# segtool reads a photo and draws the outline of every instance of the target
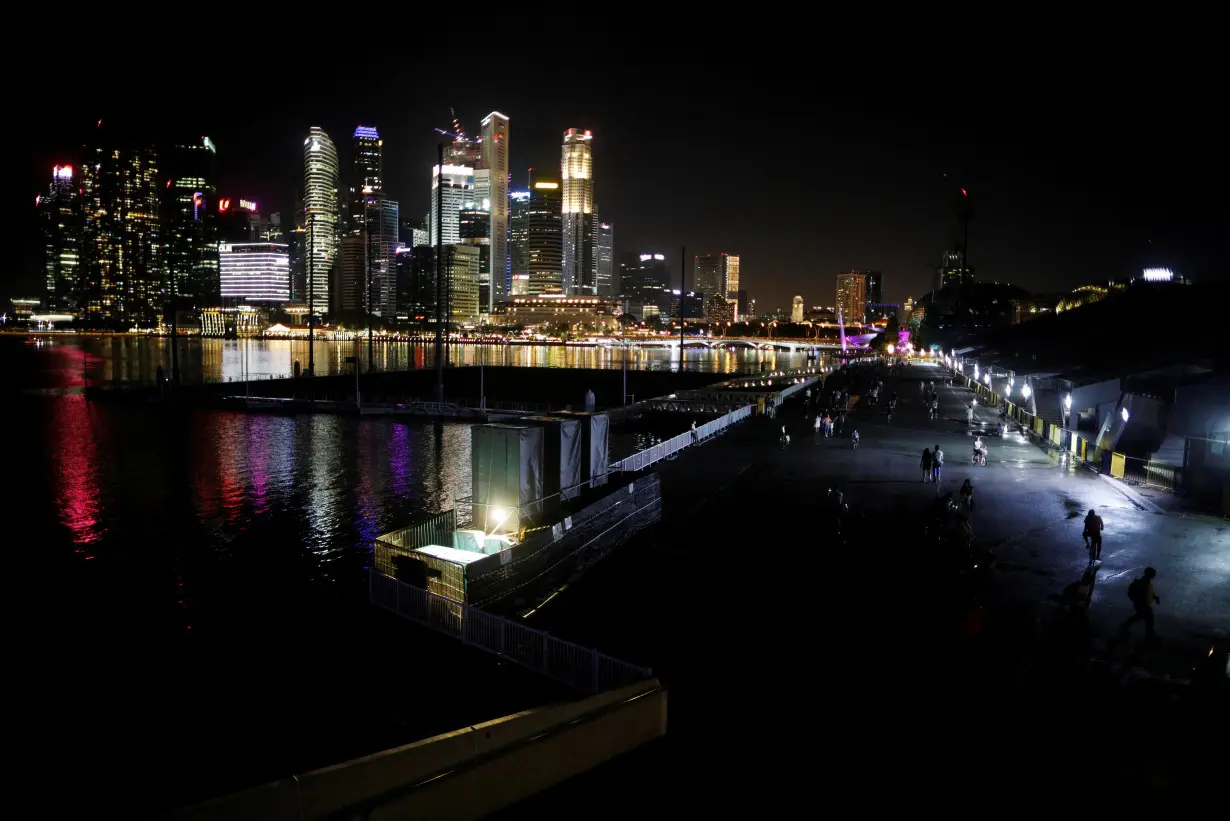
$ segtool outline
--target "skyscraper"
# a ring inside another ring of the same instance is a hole
[[[433,246],[437,244],[437,221],[439,220],[443,244],[450,245],[459,242],[459,212],[474,200],[474,168],[467,166],[460,166],[444,164],[441,175],[439,167],[432,167],[432,193],[429,232],[429,239]],[[442,181],[443,217],[438,214],[439,202],[438,190]]]
[[[87,148],[87,161],[81,169],[81,192],[83,207],[83,250],[79,297],[79,316],[89,324],[124,328],[154,326],[163,309],[162,291],[164,270],[161,262],[160,219],[160,189],[166,186],[159,172],[156,153],[151,147],[112,146]]]
[[[969,285],[974,283],[974,272],[972,268],[966,268],[962,263],[962,254],[960,250],[945,252],[936,272],[935,290],[938,291],[944,288],[955,288]]]
[[[71,313],[77,310],[76,295],[81,250],[82,232],[81,200],[72,165],[56,165],[53,169],[52,179],[47,194],[38,196],[35,201],[42,221],[44,248],[44,273],[45,285],[44,308],[48,313]]]
[[[284,243],[224,243],[219,246],[220,276],[220,295],[223,300],[233,300],[245,303],[286,303],[290,298],[289,246]]]
[[[445,283],[447,288],[447,321],[455,326],[476,324],[479,320],[479,280],[480,252],[478,246],[456,244],[445,246],[443,262]]]
[[[723,253],[697,256],[695,260],[694,277],[695,289],[705,295],[707,300],[711,296],[719,296],[732,301],[737,301],[739,288],[739,269],[740,255]],[[742,308],[736,307],[737,313]]]
[[[869,323],[880,318],[884,312],[882,291],[883,277],[882,271],[864,271],[863,274],[865,278],[865,314],[862,321]]]
[[[847,325],[863,321],[866,309],[866,278],[864,274],[854,271],[847,273],[838,273],[837,278],[837,304],[840,310],[840,316],[843,323]]]
[[[364,302],[369,312],[384,317],[394,316],[396,309],[396,252],[399,242],[399,204],[378,192],[365,197],[365,246],[368,271],[367,292]]]
[[[619,283],[614,266],[613,223],[598,221],[597,226],[596,257],[596,282],[597,292],[601,297],[612,298],[619,293]]]
[[[335,146],[323,128],[313,126],[304,142],[304,210],[306,234],[306,292],[303,296],[313,312],[323,312],[329,304],[331,271],[337,259],[339,234],[339,165]]]
[[[375,127],[358,126],[353,134],[353,164],[349,188],[347,223],[345,229],[347,234],[354,235],[362,233],[365,217],[365,204],[367,196],[381,193],[383,189],[382,160],[382,141]]]
[[[178,305],[188,304],[197,309],[217,305],[220,297],[216,194],[216,147],[207,136],[198,141],[177,145],[169,149],[163,158],[163,170],[168,177],[167,186],[163,191],[163,219],[164,257],[168,284],[173,282]]]
[[[482,135],[482,166],[490,172],[489,210],[491,223],[489,233],[491,244],[489,265],[490,275],[488,279],[491,284],[488,311],[494,302],[507,296],[507,283],[509,272],[508,238],[510,215],[509,188],[509,118],[498,111],[493,111],[481,121]]]
[[[563,231],[563,249],[562,286],[565,294],[596,294],[596,273],[594,249],[594,195],[592,173],[592,132],[571,128],[564,132],[561,166]]]
[[[667,268],[665,255],[658,253],[641,253],[629,258],[621,267],[620,279],[623,293],[628,299],[632,313],[642,318],[656,313],[665,316],[669,314],[670,306],[669,272]],[[649,312],[644,311],[646,307],[650,308]]]
[[[525,215],[527,268],[526,293],[533,296],[551,293],[562,293],[564,253],[560,186],[559,182],[539,180],[533,183]]]
[[[509,296],[524,296],[529,294],[529,249],[528,245],[529,229],[529,217],[531,202],[531,191],[511,191],[510,196],[509,246],[510,268],[508,291]]]

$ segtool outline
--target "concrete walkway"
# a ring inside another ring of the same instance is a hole
[[[1125,658],[1134,642],[1107,643],[1131,609],[1126,586],[1149,563],[1158,569],[1157,629],[1163,640],[1146,661],[1162,672],[1186,670],[1230,620],[1230,535],[1205,521],[1147,513],[1085,469],[1074,469],[1017,434],[990,437],[988,466],[971,465],[972,435],[963,412],[971,392],[941,386],[940,419],[926,418],[917,380],[945,378],[940,368],[906,367],[887,381],[879,409],[855,408],[841,436],[814,438],[801,401],[787,404],[776,421],[753,419],[726,436],[662,465],[664,520],[658,528],[633,540],[562,592],[531,621],[533,626],[651,667],[671,688],[671,731],[657,759],[623,764],[639,782],[694,802],[706,791],[705,807],[721,808],[723,790],[749,797],[773,784],[799,797],[816,778],[894,779],[920,789],[938,789],[937,776],[953,776],[951,759],[933,759],[937,741],[952,733],[1005,762],[1004,773],[981,772],[979,778],[1012,778],[1005,763],[1019,755],[1059,776],[1071,761],[1052,749],[1041,764],[1012,738],[1035,738],[1039,721],[1055,720],[1027,697],[968,692],[953,682],[938,642],[954,625],[941,593],[916,573],[929,559],[920,538],[923,516],[938,494],[954,493],[967,476],[976,488],[972,524],[978,541],[998,555],[997,595],[1032,606],[1045,619],[1059,594],[1087,565],[1081,521],[1091,507],[1106,520],[1105,544],[1091,615],[1101,653]],[[864,537],[841,549],[820,529],[818,511],[827,489],[836,484],[868,520]],[[947,454],[940,484],[922,482],[921,451],[938,443]],[[891,424],[882,410],[893,390],[900,398]],[[978,409],[978,428],[998,421],[994,409]],[[863,444],[856,453],[849,444],[850,426],[859,428]],[[782,422],[793,432],[790,446],[778,444]]]

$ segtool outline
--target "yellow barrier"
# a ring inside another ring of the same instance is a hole
[[[1110,475],[1114,478],[1124,479],[1125,469],[1126,460],[1124,454],[1112,453],[1110,468]]]
[[[1058,447],[1061,443],[1061,436],[1062,430],[1057,426],[1052,425],[1050,428],[1050,441]]]
[[[1087,459],[1087,440],[1083,438],[1079,438],[1079,456],[1083,461]]]
[[[1035,417],[1033,421],[1033,429],[1036,434],[1041,435],[1043,434],[1043,430],[1044,422],[1041,418]]]

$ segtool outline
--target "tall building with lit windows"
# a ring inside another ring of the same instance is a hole
[[[595,249],[596,281],[597,292],[601,296],[607,298],[614,298],[619,292],[619,283],[614,261],[613,230],[613,224],[605,221],[597,221],[597,237]]]
[[[571,128],[564,132],[561,165],[563,237],[563,250],[562,285],[564,293],[571,295],[596,295],[596,276],[594,238],[594,193],[592,167],[592,132]]]
[[[528,244],[530,219],[531,192],[527,190],[510,192],[509,246],[509,279],[507,292],[509,296],[528,296],[529,266],[529,249]]]
[[[739,276],[740,256],[723,252],[719,254],[709,254],[696,256],[694,263],[694,286],[696,291],[704,294],[707,302],[715,295],[735,303],[735,314],[742,313],[742,307],[737,305],[740,286]]]
[[[564,259],[562,199],[560,182],[537,180],[531,184],[530,197],[525,212],[526,234],[527,276],[525,294],[532,296],[563,293],[563,267]]]
[[[481,143],[483,167],[490,172],[489,210],[490,214],[490,253],[489,266],[490,300],[489,311],[495,302],[503,299],[508,294],[510,205],[509,190],[509,117],[497,111],[492,111],[481,122],[482,136]]]
[[[122,328],[154,328],[163,311],[163,275],[160,218],[161,191],[166,182],[159,170],[157,155],[153,148],[128,144],[121,147],[114,145],[88,147],[80,175],[83,221],[83,242],[78,294],[79,318],[89,325]]]
[[[289,245],[277,243],[223,243],[218,248],[220,267],[220,287],[221,297],[224,301],[244,304],[261,303],[284,303],[290,301],[290,284]]]
[[[330,275],[338,256],[340,220],[339,199],[340,176],[337,151],[332,141],[323,129],[313,126],[304,142],[304,205],[306,288],[303,298],[313,312],[322,313],[328,309],[330,298]]]
[[[223,203],[216,197],[216,147],[207,136],[198,140],[176,145],[165,151],[162,164],[168,182],[163,190],[163,261],[166,267],[168,286],[173,285],[176,305],[200,309],[217,305],[219,297],[219,206]]]
[[[841,320],[844,324],[849,325],[862,322],[866,311],[866,286],[867,282],[866,275],[862,272],[852,271],[848,273],[838,273],[837,278],[837,304]]]
[[[76,294],[81,250],[82,226],[81,198],[72,165],[57,165],[53,168],[52,179],[47,192],[35,198],[42,224],[44,245],[44,269],[45,291],[43,303],[46,312],[64,314],[77,311]]]
[[[367,196],[380,194],[383,189],[382,160],[382,151],[383,141],[375,127],[359,126],[354,132],[352,145],[353,165],[348,187],[348,210],[345,229],[347,235],[357,235],[362,232],[365,219],[365,205]]]
[[[446,164],[442,168],[432,167],[431,208],[429,222],[429,241],[432,246],[437,245],[437,230],[439,230],[442,244],[447,245],[456,244],[460,238],[459,212],[473,202],[475,178],[473,167],[450,165]],[[442,216],[439,210],[442,204],[443,210]],[[441,196],[440,191],[441,185],[443,189]]]

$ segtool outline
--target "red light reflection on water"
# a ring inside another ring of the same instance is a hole
[[[83,396],[64,396],[54,404],[56,438],[58,443],[55,486],[61,522],[72,532],[75,542],[85,545],[96,541],[104,534],[98,519],[100,493],[97,472],[97,446],[89,404]]]

